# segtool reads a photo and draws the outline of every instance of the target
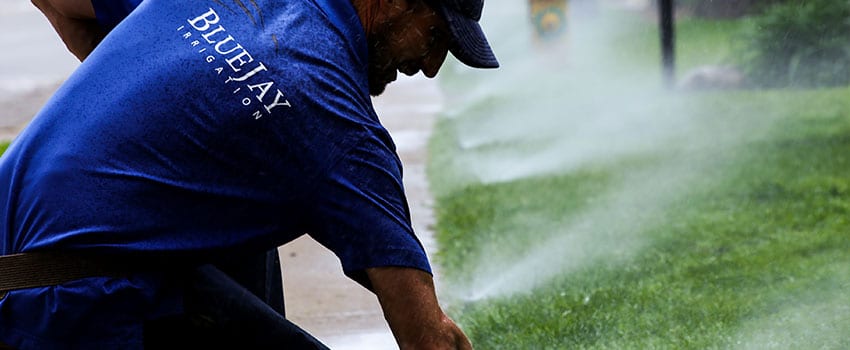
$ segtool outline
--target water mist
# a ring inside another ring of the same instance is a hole
[[[600,261],[625,261],[650,243],[643,235],[645,230],[663,216],[668,205],[685,194],[707,174],[725,165],[730,149],[762,130],[770,118],[739,122],[735,125],[717,125],[699,113],[701,107],[679,98],[682,92],[665,88],[659,69],[640,70],[615,50],[613,38],[622,34],[615,21],[587,19],[573,22],[564,40],[548,48],[526,41],[531,30],[523,30],[522,4],[500,4],[484,17],[499,25],[486,31],[495,33],[494,48],[509,47],[500,51],[503,67],[497,72],[471,73],[479,83],[464,91],[465,98],[449,99],[446,117],[451,118],[456,132],[457,164],[463,164],[465,184],[506,182],[533,177],[565,174],[622,161],[631,157],[654,159],[652,168],[622,174],[600,199],[578,212],[564,214],[563,221],[536,224],[546,232],[534,232],[536,243],[518,253],[516,247],[505,247],[501,241],[478,247],[480,259],[473,263],[465,280],[446,284],[443,292],[457,299],[471,301],[528,292],[564,274]],[[659,50],[654,46],[642,50]]]

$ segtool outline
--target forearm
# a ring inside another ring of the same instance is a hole
[[[416,349],[472,349],[471,345],[464,334],[442,310],[439,304],[435,293],[433,279],[428,273],[417,269],[393,267],[367,269],[367,273],[384,312],[385,317],[398,343],[401,350]]]
[[[44,14],[71,53],[81,61],[89,55],[106,34],[100,27],[95,18],[94,10],[89,0],[32,0],[33,4]]]

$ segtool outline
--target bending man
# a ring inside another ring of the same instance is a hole
[[[464,334],[444,313],[437,302],[427,256],[412,230],[401,180],[401,165],[390,137],[377,118],[369,96],[380,94],[398,73],[436,75],[448,52],[470,66],[485,68],[498,66],[477,22],[481,14],[482,0],[212,0],[190,1],[152,0],[35,0],[70,48],[83,62],[0,158],[0,253],[20,272],[27,266],[49,266],[28,277],[0,280],[0,342],[22,349],[167,347],[160,335],[179,328],[187,345],[286,346],[285,339],[300,337],[298,348],[322,346],[277,314],[269,301],[277,298],[247,284],[266,285],[265,292],[280,290],[272,277],[251,277],[236,284],[218,268],[236,257],[257,257],[306,233],[333,251],[341,260],[345,274],[375,292],[400,348],[471,348]]]

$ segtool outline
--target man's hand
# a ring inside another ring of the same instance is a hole
[[[398,343],[401,350],[424,349],[448,349],[471,350],[472,346],[465,334],[442,310],[437,300],[432,277],[427,273],[417,269],[394,267],[377,268],[367,269],[367,273],[384,312],[385,317]]]
[[[81,61],[86,58],[103,38],[106,34],[100,27],[95,18],[95,13],[90,0],[32,0],[33,4],[44,14],[71,53]]]

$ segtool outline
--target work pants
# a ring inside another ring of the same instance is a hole
[[[145,328],[145,349],[201,348],[222,349],[329,349],[317,339],[284,317],[282,287],[279,260],[275,250],[262,256],[240,261],[236,264],[204,265],[190,272],[186,278],[186,289],[184,299],[185,314],[149,322]]]

